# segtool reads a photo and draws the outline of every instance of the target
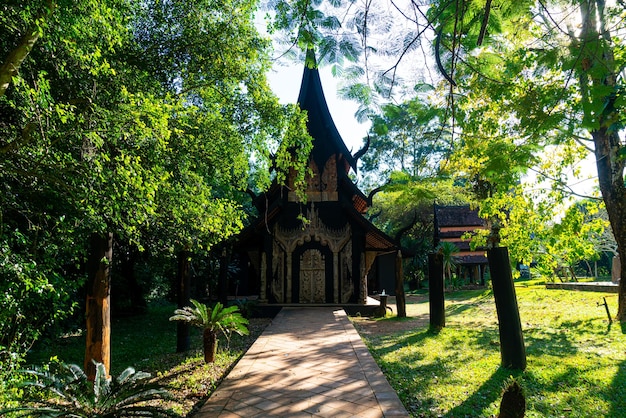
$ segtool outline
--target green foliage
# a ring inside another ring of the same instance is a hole
[[[193,299],[191,299],[193,307],[187,306],[181,309],[177,309],[173,312],[176,314],[170,317],[170,321],[183,321],[202,329],[222,334],[229,338],[231,333],[235,333],[241,335],[247,335],[249,331],[247,327],[248,320],[241,315],[238,306],[234,305],[225,307],[219,301],[212,308]]]
[[[246,351],[270,321],[268,318],[252,318],[248,327],[251,334],[242,336],[236,334],[232,336],[228,350],[220,350],[214,363],[206,364],[203,358],[201,332],[193,327],[191,331],[191,350],[184,353],[175,353],[172,349],[176,343],[176,325],[168,320],[176,306],[161,301],[148,303],[146,312],[139,315],[112,318],[112,332],[111,345],[112,364],[111,375],[119,375],[129,363],[134,365],[135,369],[151,373],[156,381],[171,393],[173,399],[160,401],[159,405],[165,408],[169,408],[183,416],[191,415],[199,408],[236,362]],[[84,334],[75,329],[73,332],[38,341],[28,355],[27,364],[45,364],[55,355],[63,363],[74,363],[83,361],[84,351]],[[12,385],[1,396],[16,399],[14,405],[20,405],[16,385]],[[0,405],[9,406],[4,404],[0,400]]]
[[[415,178],[435,176],[439,171],[439,164],[448,155],[450,139],[448,134],[444,132],[445,116],[440,108],[424,102],[422,98],[418,97],[399,105],[391,104],[383,106],[381,116],[374,117],[369,137],[370,143],[370,150],[362,157],[362,170],[373,178],[387,177],[394,171],[403,171]]]
[[[310,142],[303,115],[294,107],[281,106],[267,85],[265,74],[269,67],[269,41],[259,35],[254,25],[255,0],[199,1],[51,0],[22,2],[10,1],[0,8],[1,59],[23,50],[24,33],[38,34],[0,97],[0,283],[2,306],[0,376],[16,367],[40,332],[72,313],[80,287],[84,281],[85,243],[90,234],[112,231],[121,248],[150,252],[153,272],[162,268],[158,263],[172,258],[182,248],[201,253],[241,230],[246,222],[246,189],[264,190],[276,176],[282,181],[294,166],[304,173]],[[0,78],[7,74],[3,65]]]
[[[127,417],[140,416],[163,417],[178,417],[179,415],[154,403],[153,401],[161,402],[169,398],[169,393],[158,384],[150,380],[150,374],[128,368],[115,378],[108,377],[104,364],[96,363],[96,373],[94,382],[90,382],[82,369],[74,364],[54,363],[47,367],[28,369],[23,372],[30,377],[22,384],[35,390],[27,391],[26,404],[16,408],[6,409],[0,412],[12,416],[66,416],[90,418],[95,417]]]
[[[459,249],[454,243],[446,241],[442,241],[437,246],[435,250],[442,255],[442,260],[444,272],[444,280],[448,280],[452,287],[453,281],[453,269],[458,265],[455,259],[455,255],[459,252]]]
[[[608,222],[597,215],[603,204],[597,200],[589,200],[573,202],[564,200],[561,193],[555,193],[545,190],[539,193],[526,190],[521,186],[504,193],[497,193],[481,202],[480,213],[484,217],[498,223],[500,240],[500,245],[509,247],[511,259],[527,265],[535,262],[544,275],[552,276],[556,269],[563,267],[574,267],[578,262],[598,259],[601,251],[607,251],[603,246],[605,230],[609,227]],[[482,232],[472,237],[472,246],[485,245],[489,231]]]
[[[346,11],[346,3],[339,0],[332,0],[326,3],[322,0],[289,2],[284,0],[274,0],[266,2],[265,6],[272,14],[268,23],[268,31],[273,34],[278,33],[284,34],[279,40],[280,44],[285,45],[289,52],[294,46],[305,52],[311,49],[316,49],[318,62],[323,62],[331,64],[334,72],[341,72],[346,62],[354,62],[360,54],[359,41],[358,36],[341,30],[346,24],[345,19],[340,16]],[[306,64],[311,65],[311,61]]]
[[[434,247],[433,239],[434,235],[434,229],[433,204],[446,205],[467,204],[469,198],[463,189],[455,186],[451,180],[439,178],[426,178],[416,179],[403,172],[395,172],[390,175],[390,181],[383,188],[381,192],[374,195],[373,204],[369,211],[371,221],[378,227],[393,237],[402,229],[412,224],[411,228],[404,233],[401,240],[403,246],[414,251],[414,256],[404,263],[405,280],[412,287],[419,287],[422,280],[427,277],[428,264],[427,257]]]

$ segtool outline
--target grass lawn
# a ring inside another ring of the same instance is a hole
[[[151,305],[146,314],[124,318],[120,318],[112,320],[111,353],[111,374],[117,375],[130,365],[137,370],[149,372],[163,384],[175,397],[170,406],[177,412],[184,415],[199,408],[234,364],[245,352],[271,321],[267,318],[251,318],[249,326],[250,336],[233,335],[226,351],[227,341],[224,337],[220,337],[216,361],[212,364],[205,364],[203,360],[201,334],[199,329],[191,328],[191,350],[185,353],[176,353],[176,323],[168,321],[176,306],[168,304]],[[33,364],[41,364],[46,362],[53,356],[67,363],[83,364],[85,345],[85,336],[79,332],[36,346],[29,354],[28,363]]]
[[[614,315],[617,308],[617,294],[560,290],[546,290],[543,285],[526,285],[522,282],[515,284],[525,342],[528,366],[524,372],[500,368],[499,333],[493,293],[489,290],[458,291],[446,294],[446,327],[439,333],[430,332],[428,295],[411,295],[407,297],[407,319],[394,318],[378,319],[353,318],[354,323],[380,366],[413,417],[488,417],[497,415],[503,386],[510,376],[515,377],[525,391],[527,407],[526,417],[626,417],[626,328],[617,323],[609,324],[604,306],[597,305],[605,296]]]

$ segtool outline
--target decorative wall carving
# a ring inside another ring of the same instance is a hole
[[[354,284],[352,278],[352,245],[346,245],[342,251],[341,254],[341,303],[348,303],[351,297],[354,292]]]
[[[277,301],[282,302],[284,301],[284,287],[283,285],[285,276],[284,271],[284,259],[285,255],[284,251],[280,248],[280,244],[276,241],[273,242],[272,259],[272,279],[270,285],[270,290],[272,295]]]
[[[302,227],[298,227],[291,229],[280,228],[277,224],[274,229],[274,238],[278,241],[285,247],[287,253],[293,253],[296,247],[302,245],[306,242],[310,242],[312,239],[319,242],[323,245],[329,247],[333,253],[338,253],[351,238],[351,227],[347,223],[343,228],[335,229],[326,226],[319,217],[318,212],[313,203],[307,213],[307,218],[308,222]]]
[[[308,165],[309,173],[305,175],[306,187],[307,200],[311,202],[330,201],[338,201],[338,186],[337,159],[336,155],[332,155],[326,162],[322,172],[314,160],[310,160]],[[296,174],[293,170],[289,172],[288,183],[290,190],[288,196],[288,200],[292,202],[298,202],[297,194],[293,191],[295,188],[295,180]]]
[[[314,160],[310,160],[309,165],[310,174],[306,174],[306,178],[307,196],[311,192],[320,192],[320,174],[319,169],[317,165]]]
[[[361,280],[360,299],[359,303],[367,303],[368,290],[367,287],[367,276],[378,254],[378,253],[371,251],[365,252],[365,257],[361,257],[361,261],[360,268],[361,271],[360,276]]]
[[[337,167],[336,156],[332,155],[328,160],[325,165],[324,169],[321,175],[321,201],[338,201],[337,185],[338,187],[337,172]]]
[[[291,302],[291,285],[294,279],[299,281],[300,278],[292,278],[292,259],[294,251],[300,246],[313,240],[330,249],[333,254],[333,278],[327,278],[324,272],[324,280],[333,280],[333,301],[337,303],[345,297],[340,294],[339,286],[340,266],[339,254],[352,237],[351,227],[348,223],[342,228],[331,228],[324,224],[320,218],[313,202],[307,213],[307,223],[302,227],[289,229],[274,225],[274,236],[272,268],[272,293],[277,300]],[[322,287],[322,298],[324,298],[325,287]],[[286,265],[286,269],[279,267],[278,264]],[[284,290],[283,282],[288,286]],[[300,286],[301,299],[303,290]],[[299,270],[302,272],[302,263]],[[344,288],[349,288],[347,283]],[[302,260],[298,260],[301,264]]]

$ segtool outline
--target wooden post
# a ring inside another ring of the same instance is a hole
[[[178,254],[177,287],[177,305],[179,309],[190,305],[190,298],[191,294],[190,287],[190,267],[189,263],[190,255],[189,251],[185,250],[181,250]],[[184,352],[190,350],[190,324],[185,321],[177,321],[177,344],[176,353]]]
[[[497,247],[488,250],[488,258],[497,313],[499,325],[501,360],[502,367],[524,370],[526,367],[526,356],[519,312],[513,280],[507,247]]]
[[[104,364],[108,374],[110,370],[110,337],[111,333],[110,324],[110,268],[112,260],[112,233],[107,233],[103,235],[93,233],[90,239],[90,250],[87,262],[87,270],[88,276],[86,290],[86,346],[84,362],[84,369],[89,379],[94,381],[96,370],[93,361]]]
[[[401,318],[406,318],[406,305],[404,288],[403,271],[403,265],[402,254],[401,250],[398,250],[396,259],[395,268],[396,272],[395,285],[397,316]]]
[[[443,256],[441,253],[428,253],[429,277],[429,298],[430,320],[430,329],[438,331],[445,327],[445,311],[444,288],[444,279]]]

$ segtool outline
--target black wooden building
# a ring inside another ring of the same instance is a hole
[[[351,169],[356,172],[359,153],[352,155],[341,138],[328,109],[317,68],[307,66],[304,70],[298,101],[300,108],[308,113],[307,127],[313,139],[313,147],[309,159],[309,167],[313,175],[307,177],[306,204],[300,202],[288,181],[287,187],[274,184],[267,192],[254,199],[259,215],[239,236],[235,248],[239,266],[236,279],[239,295],[258,295],[260,302],[274,304],[366,304],[368,294],[379,292],[386,283],[394,283],[396,275],[394,259],[400,255],[400,247],[393,239],[378,229],[364,217],[369,205],[368,199],[353,182],[349,176]],[[393,293],[393,284],[385,291]]]

